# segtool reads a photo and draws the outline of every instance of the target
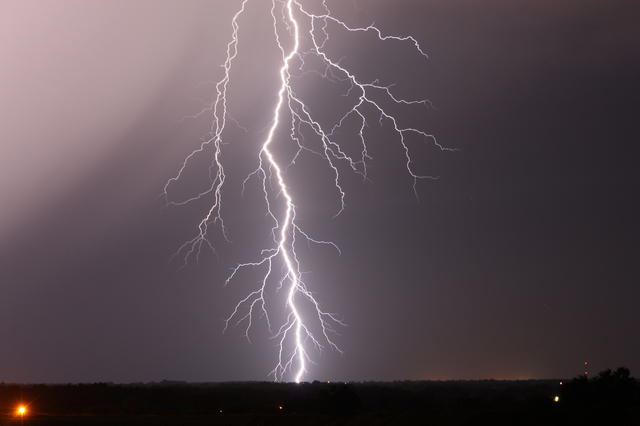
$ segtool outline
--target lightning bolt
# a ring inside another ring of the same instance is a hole
[[[245,323],[245,335],[247,339],[256,317],[263,317],[278,344],[278,361],[271,373],[275,380],[282,380],[289,371],[297,383],[302,380],[313,358],[309,346],[320,352],[327,346],[341,353],[332,339],[335,333],[334,326],[345,326],[336,314],[325,312],[303,280],[296,248],[300,240],[310,244],[330,245],[340,252],[334,243],[313,238],[298,225],[296,206],[287,177],[287,168],[305,153],[320,156],[331,169],[340,204],[336,217],[344,210],[346,194],[340,182],[339,163],[343,163],[366,180],[370,161],[365,134],[368,116],[374,111],[380,125],[390,123],[405,154],[407,172],[413,179],[413,188],[417,198],[416,185],[419,179],[432,179],[414,171],[407,138],[410,133],[431,141],[442,150],[452,150],[439,145],[433,136],[419,129],[402,126],[397,118],[375,99],[382,97],[392,104],[431,107],[428,100],[407,100],[394,96],[391,86],[382,85],[377,81],[362,82],[338,60],[332,59],[326,51],[330,30],[334,28],[349,32],[371,32],[382,42],[411,43],[420,56],[427,57],[414,37],[385,35],[374,25],[353,28],[332,15],[325,1],[316,2],[314,9],[298,0],[272,0],[270,10],[275,41],[282,55],[277,95],[267,133],[257,156],[257,168],[244,179],[243,190],[250,179],[259,180],[266,215],[273,223],[270,233],[274,245],[262,249],[257,260],[238,264],[226,279],[225,286],[231,283],[242,269],[263,268],[265,272],[256,288],[236,304],[225,322],[225,329]],[[216,249],[210,238],[214,232],[219,232],[226,241],[231,241],[222,216],[225,175],[222,153],[224,132],[230,120],[239,125],[226,110],[234,60],[237,56],[240,37],[240,18],[246,11],[249,0],[244,0],[231,21],[231,39],[227,45],[223,77],[215,85],[215,100],[191,119],[210,112],[213,117],[209,136],[186,158],[177,174],[166,183],[163,194],[169,206],[181,206],[207,197],[213,200],[207,212],[200,221],[196,235],[180,247],[174,256],[183,259],[185,265],[190,257],[200,258],[202,248]],[[352,101],[349,110],[336,122],[328,125],[315,117],[309,104],[293,90],[304,82],[304,77],[312,74],[349,88],[342,95]],[[191,162],[210,151],[214,153],[209,170],[210,184],[207,189],[181,201],[172,201],[169,194],[173,185],[183,176]],[[283,298],[287,311],[277,326],[267,304],[268,287],[272,285]],[[352,155],[335,137],[354,118],[358,124],[355,138],[358,146],[357,155]],[[285,143],[278,131],[286,126],[290,141],[296,145],[295,155],[288,162],[277,157],[274,145]],[[312,149],[304,138],[310,132],[317,138],[319,149]]]

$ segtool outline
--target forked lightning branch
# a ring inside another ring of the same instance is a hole
[[[381,43],[403,43],[412,45],[419,60],[427,57],[414,37],[386,35],[375,26],[353,27],[333,16],[325,1],[317,1],[310,5],[302,1],[272,0],[269,19],[273,22],[273,38],[279,48],[279,83],[274,88],[274,103],[265,107],[272,118],[266,131],[256,135],[256,143],[260,148],[256,158],[251,159],[258,167],[246,177],[245,184],[251,180],[259,181],[264,214],[270,219],[271,244],[261,248],[261,257],[240,262],[231,272],[224,285],[233,285],[240,271],[250,268],[264,270],[264,274],[254,288],[231,309],[224,329],[242,325],[248,339],[250,329],[259,320],[266,322],[279,348],[271,374],[275,380],[290,380],[301,381],[322,350],[341,351],[334,342],[336,329],[343,325],[338,316],[321,308],[322,288],[309,289],[302,277],[303,266],[297,253],[300,243],[337,246],[307,232],[300,226],[297,207],[301,201],[293,197],[287,174],[291,159],[283,160],[276,154],[283,135],[287,135],[287,143],[297,145],[294,162],[302,153],[320,156],[331,171],[340,206],[334,213],[338,216],[345,207],[345,197],[339,169],[350,170],[366,179],[370,160],[365,129],[370,121],[374,125],[389,124],[395,133],[393,142],[404,152],[407,173],[413,178],[414,190],[418,180],[428,178],[413,170],[407,138],[418,136],[444,150],[433,137],[421,129],[403,126],[400,119],[388,111],[388,105],[399,104],[417,107],[429,107],[428,100],[401,99],[394,94],[393,87],[381,85],[378,81],[364,81],[328,53],[327,47],[333,30],[370,33]],[[211,130],[201,145],[187,157],[178,173],[168,181],[164,189],[167,204],[177,206],[186,204],[205,197],[213,201],[199,223],[194,237],[179,248],[175,256],[186,262],[200,255],[202,250],[215,250],[211,236],[215,232],[221,233],[228,242],[233,239],[225,226],[224,204],[225,165],[222,152],[235,142],[227,136],[228,126],[236,124],[228,111],[227,104],[233,93],[230,87],[236,71],[235,62],[244,44],[253,42],[243,39],[242,18],[255,1],[243,0],[230,23],[230,40],[227,45],[223,76],[216,84],[213,102],[198,114],[212,114]],[[353,100],[340,120],[329,125],[315,116],[302,94],[305,76],[320,76],[328,81],[349,87],[340,97]],[[169,195],[170,189],[205,152],[213,152],[209,171],[210,183],[206,189],[185,200],[173,201]],[[265,296],[273,290],[287,307],[285,313],[269,311]],[[310,134],[317,139],[316,148],[311,148],[306,139]],[[336,134],[351,131],[347,147],[343,138]],[[304,301],[305,309],[299,307]]]

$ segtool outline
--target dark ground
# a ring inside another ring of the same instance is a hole
[[[494,380],[468,381],[416,381],[345,383],[288,383],[240,382],[191,384],[182,382],[118,385],[107,383],[55,385],[0,384],[1,424],[58,425],[301,425],[394,425],[417,424],[440,425],[565,425],[569,424],[604,425],[640,425],[640,384],[622,367],[615,371],[605,370],[590,380],[583,376],[570,381],[548,380],[498,381]],[[14,413],[21,402],[27,407],[27,414],[22,418]]]

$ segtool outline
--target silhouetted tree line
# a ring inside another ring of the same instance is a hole
[[[590,379],[582,375],[561,385],[559,380],[481,381],[414,381],[345,383],[284,383],[250,382],[195,384],[164,381],[160,383],[120,385],[106,383],[55,385],[34,385],[0,384],[0,408],[6,419],[14,415],[19,402],[27,402],[31,424],[36,425],[54,424],[60,416],[74,416],[75,425],[92,424],[99,418],[112,418],[115,424],[171,424],[245,424],[320,425],[336,423],[347,426],[401,424],[458,425],[565,425],[570,424],[593,425],[640,425],[640,385],[627,368],[621,367],[614,371],[607,369]]]
[[[630,376],[630,370],[624,367],[620,367],[614,371],[607,369],[601,372],[595,377],[588,379],[586,375],[578,376],[564,386],[562,390],[562,399],[564,404],[590,406],[605,404],[621,407],[640,407],[640,385],[637,379]]]

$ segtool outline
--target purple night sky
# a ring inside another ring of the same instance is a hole
[[[313,236],[336,243],[342,252],[315,246],[303,252],[305,280],[325,310],[338,313],[346,325],[335,339],[344,354],[329,350],[316,354],[305,380],[367,381],[371,380],[568,378],[583,374],[586,360],[591,373],[624,365],[640,377],[640,6],[637,1],[497,0],[474,2],[459,0],[326,0],[334,15],[356,26],[374,23],[386,35],[413,35],[430,58],[421,57],[410,45],[381,42],[371,34],[337,34],[326,48],[363,80],[379,79],[401,97],[430,100],[435,108],[395,108],[404,122],[434,135],[441,144],[461,151],[440,151],[431,144],[412,143],[416,171],[439,178],[417,182],[417,200],[398,138],[374,120],[369,123],[370,182],[354,174],[343,173],[346,208],[339,216],[340,200],[326,165],[309,155],[290,169],[302,224]],[[239,9],[239,1],[9,1],[0,3],[0,381],[27,383],[269,380],[277,353],[263,321],[257,321],[247,342],[243,325],[223,332],[225,320],[250,287],[243,280],[223,286],[231,268],[264,245],[257,233],[264,219],[255,182],[242,195],[242,181],[256,166],[255,156],[270,121],[281,54],[275,47],[269,1],[250,0],[240,24],[239,53],[230,85],[230,114],[245,130],[233,124],[226,137],[228,183],[224,191],[230,240],[184,264],[171,256],[194,235],[207,203],[164,208],[163,187],[211,128],[211,115],[189,118],[213,100],[231,34],[230,18]],[[339,90],[313,78],[305,94],[316,112],[328,122],[339,107]],[[176,200],[208,186],[208,164],[203,161],[170,190]]]

